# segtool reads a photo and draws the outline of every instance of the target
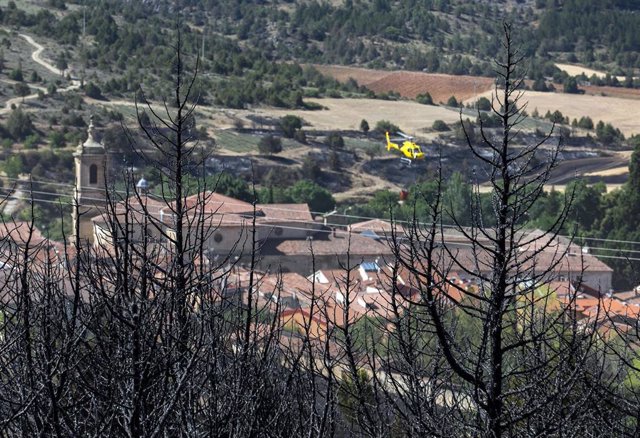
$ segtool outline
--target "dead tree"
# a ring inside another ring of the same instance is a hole
[[[567,263],[572,242],[558,240],[571,204],[572,194],[567,194],[567,199],[554,224],[547,230],[532,232],[526,229],[527,213],[542,192],[557,161],[560,144],[549,145],[551,133],[538,143],[521,145],[519,126],[525,118],[523,98],[524,81],[521,70],[522,56],[514,44],[511,24],[503,25],[503,53],[496,61],[498,78],[491,110],[501,121],[501,129],[493,135],[480,124],[480,140],[478,145],[467,135],[468,148],[488,173],[491,189],[491,211],[483,211],[478,191],[471,201],[471,227],[462,226],[442,195],[431,201],[431,217],[415,217],[413,227],[404,238],[395,240],[396,256],[404,269],[409,270],[419,291],[417,298],[405,299],[411,309],[404,317],[416,316],[416,322],[428,334],[422,342],[434,341],[429,373],[422,374],[423,389],[417,392],[403,389],[398,396],[406,407],[413,397],[423,400],[430,394],[425,388],[441,388],[444,378],[450,382],[445,400],[432,400],[430,419],[434,433],[438,411],[447,412],[458,433],[497,438],[502,436],[552,434],[572,427],[567,420],[580,417],[579,405],[587,395],[575,390],[590,357],[592,344],[589,330],[579,330],[571,312],[553,303],[554,295],[544,286],[558,278],[555,272]],[[393,354],[403,353],[409,333],[397,333],[398,349]],[[424,357],[414,344],[409,350],[415,358],[409,364],[410,370]],[[580,280],[581,264],[573,262],[574,280]],[[473,280],[471,285],[451,276],[454,271],[458,276]],[[488,216],[493,226],[482,226]],[[443,226],[447,222],[455,224],[450,228]]]

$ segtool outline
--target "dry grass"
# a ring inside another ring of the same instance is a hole
[[[627,136],[640,133],[640,126],[638,122],[638,101],[634,99],[629,99],[617,97],[590,95],[584,95],[527,91],[522,99],[523,102],[528,102],[527,110],[530,114],[535,108],[542,116],[548,111],[558,110],[571,119],[590,116],[596,124],[599,120],[609,123],[618,128]],[[490,98],[492,92],[488,92],[483,95]]]
[[[594,75],[599,78],[606,78],[607,73],[582,66],[569,64],[556,63],[555,66],[564,71],[571,76],[576,76],[584,73],[588,78]],[[626,77],[622,76],[617,76],[618,81],[624,81]]]
[[[544,192],[549,192],[554,191],[562,193],[566,190],[566,185],[544,185]],[[607,192],[611,192],[618,189],[622,188],[623,184],[606,184],[606,188]],[[479,187],[479,193],[491,193],[492,189],[489,185],[483,185]]]
[[[580,88],[584,90],[587,94],[599,96],[610,97],[616,97],[630,99],[640,99],[640,89],[620,87],[604,86],[581,86]]]
[[[584,176],[600,176],[604,177],[611,176],[626,175],[629,171],[629,167],[627,166],[621,166],[623,167],[618,167],[610,169],[602,170],[603,171],[589,172],[584,174]]]
[[[251,112],[264,116],[279,117],[289,114],[295,115],[302,118],[310,124],[312,129],[327,130],[359,130],[361,120],[365,118],[373,129],[378,120],[387,120],[398,125],[407,133],[415,134],[426,128],[430,128],[434,120],[439,119],[449,123],[455,123],[459,121],[459,115],[457,111],[442,107],[422,105],[414,102],[404,101],[390,101],[367,99],[342,99],[328,98],[326,99],[314,99],[313,101],[328,108],[328,110],[313,111],[297,110],[265,109],[257,109]],[[244,112],[245,117],[250,112]]]

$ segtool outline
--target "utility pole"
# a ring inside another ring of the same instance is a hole
[[[205,58],[205,44],[206,28],[206,24],[203,28],[202,37],[202,52],[201,59],[204,60]]]
[[[81,77],[80,79],[81,83],[81,87],[84,87],[85,73],[86,55],[86,47],[85,43],[86,35],[86,0],[83,0],[83,13],[82,32],[81,55]]]

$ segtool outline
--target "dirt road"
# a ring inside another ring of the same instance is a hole
[[[56,74],[60,74],[60,70],[50,63],[43,59],[41,55],[45,48],[34,40],[31,36],[24,34],[17,34],[24,39],[35,48],[31,55],[33,60],[47,70]],[[26,100],[36,99],[38,96],[38,92],[24,97],[18,97],[10,99],[6,102],[4,108],[0,109],[0,115],[7,114],[12,111],[12,107],[18,107]],[[80,88],[81,83],[77,78],[72,78],[70,86],[57,90],[57,92],[62,93]],[[45,88],[30,85],[30,87],[46,92]],[[3,30],[10,32],[7,28]]]

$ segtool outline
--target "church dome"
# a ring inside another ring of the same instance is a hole
[[[148,181],[143,178],[145,177],[143,177],[137,182],[136,187],[137,189],[141,191],[147,191],[149,187]]]

